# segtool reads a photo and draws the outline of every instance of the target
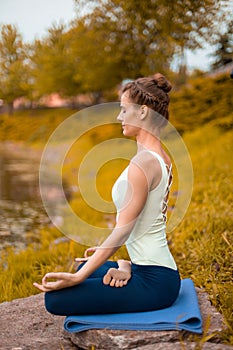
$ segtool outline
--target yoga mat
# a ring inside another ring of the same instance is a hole
[[[152,311],[129,313],[110,314],[88,315],[82,315],[66,316],[64,323],[64,329],[69,332],[79,332],[92,329],[104,329],[127,330],[149,330],[153,331],[176,330],[184,330],[201,334],[202,332],[202,320],[195,288],[191,279],[185,279],[181,281],[181,287],[179,295],[177,299],[173,305],[164,309]]]

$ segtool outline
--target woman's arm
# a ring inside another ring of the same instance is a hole
[[[149,186],[147,177],[143,167],[131,161],[128,172],[128,187],[122,208],[119,214],[117,223],[113,231],[100,247],[98,247],[92,256],[88,260],[86,263],[76,274],[78,282],[86,279],[91,274],[116,252],[119,247],[123,245],[128,238],[136,222],[137,218],[143,209],[147,199]]]
[[[115,253],[119,247],[123,245],[128,238],[136,222],[138,216],[144,207],[148,194],[148,190],[150,187],[146,174],[142,166],[139,166],[135,163],[131,161],[128,172],[128,187],[122,208],[119,214],[117,223],[111,234],[109,236],[87,261],[85,265],[74,274],[60,273],[47,273],[42,280],[42,285],[33,284],[42,291],[48,291],[67,287],[81,283]],[[56,282],[49,282],[48,279],[56,279]]]

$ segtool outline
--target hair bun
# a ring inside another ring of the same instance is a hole
[[[164,91],[164,92],[168,93],[172,88],[172,86],[170,82],[160,73],[157,73],[153,75],[153,79],[157,87]]]

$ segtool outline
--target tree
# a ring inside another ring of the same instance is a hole
[[[54,25],[48,30],[48,36],[41,40],[35,41],[34,48],[34,52],[32,57],[33,67],[33,73],[35,84],[35,89],[37,92],[38,97],[47,94],[55,92],[59,93],[62,96],[66,97],[74,96],[79,90],[79,84],[73,79],[75,63],[74,57],[71,57],[69,39],[63,25]]]
[[[73,60],[74,65],[73,78],[80,87],[80,92],[85,93],[92,93],[94,102],[98,103],[100,100],[103,92],[110,89],[116,85],[121,81],[121,77],[118,72],[117,57],[109,44],[111,40],[111,29],[104,24],[106,23],[94,23],[92,20],[88,21],[86,17],[84,21],[84,19],[77,20],[67,34],[68,41],[70,42],[70,54]]]
[[[216,51],[211,55],[216,58],[215,59],[214,63],[211,65],[212,69],[216,69],[226,65],[227,64],[233,62],[233,21],[230,21],[227,26],[227,27],[226,31],[218,36],[215,42],[217,46],[217,47]]]
[[[13,114],[13,103],[15,99],[24,96],[28,91],[28,84],[30,76],[30,68],[28,64],[27,59],[26,46],[23,44],[21,35],[18,32],[15,26],[9,25],[3,25],[1,30],[0,49],[0,97],[7,103],[8,107],[9,114]]]
[[[204,41],[209,40],[216,28],[217,19],[224,1],[216,0],[199,0],[195,1],[185,0],[179,1],[167,0],[109,0],[91,1],[75,0],[76,5],[83,10],[81,13],[85,13],[88,6],[92,5],[92,11],[81,17],[86,19],[86,23],[98,28],[101,26],[106,29],[105,43],[111,48],[110,52],[114,54],[114,59],[125,77],[133,78],[139,75],[150,74],[156,71],[167,72],[175,54],[183,54],[185,48],[193,49],[201,47]],[[109,39],[107,33],[111,33]]]

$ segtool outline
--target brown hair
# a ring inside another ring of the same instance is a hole
[[[169,114],[168,107],[170,100],[168,93],[171,90],[172,86],[168,80],[160,73],[156,73],[156,74],[152,76],[139,78],[131,82],[130,82],[123,86],[121,93],[128,91],[131,102],[137,104],[141,105],[145,105],[152,109],[161,115],[168,120],[169,118]]]

